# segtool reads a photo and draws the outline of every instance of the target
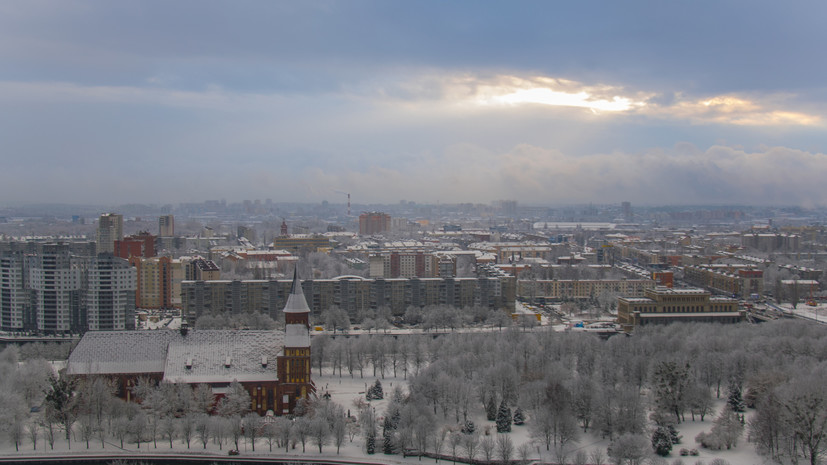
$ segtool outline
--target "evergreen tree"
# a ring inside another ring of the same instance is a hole
[[[468,420],[462,425],[461,432],[464,434],[473,434],[475,431],[475,425],[472,421]]]
[[[666,426],[668,430],[672,444],[678,444],[681,442],[681,438],[682,438],[678,433],[674,426],[675,425],[670,424]]]
[[[664,457],[669,455],[672,449],[673,443],[672,435],[668,427],[661,426],[656,428],[652,436],[652,447],[656,454]]]
[[[390,430],[386,430],[383,434],[383,453],[388,455],[392,455],[397,453],[395,448],[393,434]]]
[[[497,407],[493,396],[488,399],[486,403],[486,419],[489,421],[495,421],[497,413]]]
[[[500,405],[497,411],[496,416],[496,427],[498,433],[510,432],[511,430],[512,416],[510,408],[509,409],[503,400]]]
[[[514,425],[524,425],[525,420],[524,415],[521,409],[521,408],[518,407],[515,411],[514,413],[513,420]]]
[[[377,379],[374,385],[369,389],[367,394],[368,400],[373,399],[384,399],[383,388],[381,382]]]
[[[375,435],[374,433],[370,433],[367,437],[366,442],[366,453],[371,455],[375,453]]]
[[[733,382],[734,383],[730,384],[728,397],[727,404],[732,411],[739,413],[743,413],[746,409],[746,405],[743,399],[741,386],[737,383]]]

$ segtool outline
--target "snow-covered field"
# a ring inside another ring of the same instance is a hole
[[[816,321],[823,324],[827,322],[827,303],[819,302],[817,306],[812,306],[808,305],[804,302],[800,302],[794,309],[791,304],[785,303],[778,306],[786,312],[789,312],[801,317]]]
[[[688,421],[678,426],[678,430],[683,438],[682,443],[675,446],[669,461],[679,458],[686,464],[693,464],[700,460],[707,464],[716,458],[721,458],[733,465],[754,465],[768,462],[757,454],[753,446],[746,441],[746,432],[734,450],[710,451],[699,447],[693,440],[699,432],[711,429],[713,416],[708,416],[704,422]],[[245,456],[254,455],[280,457],[329,457],[352,458],[380,463],[432,463],[433,459],[423,458],[421,462],[415,457],[404,458],[398,455],[389,456],[381,453],[381,446],[377,444],[377,454],[370,456],[365,453],[363,437],[357,435],[351,443],[346,437],[345,444],[337,456],[335,446],[331,444],[324,447],[321,455],[316,446],[308,441],[306,451],[302,453],[300,444],[288,451],[280,449],[270,452],[265,438],[257,440],[254,453],[251,446],[245,442],[240,447],[240,453]],[[126,457],[135,453],[170,453],[169,443],[159,439],[156,449],[152,443],[142,445],[138,450],[134,443],[125,444],[123,450],[110,439],[105,448],[101,449],[99,441],[92,441],[88,452],[85,443],[73,438],[70,450],[62,436],[56,442],[54,451],[50,450],[42,437],[39,441],[37,451],[33,451],[30,442],[25,441],[20,452],[15,452],[14,447],[5,440],[0,451],[1,456],[15,456],[60,453],[82,454],[91,452],[121,453]],[[319,394],[330,393],[332,399],[356,416],[355,399],[363,399],[366,387],[372,385],[376,379],[366,373],[364,378],[331,376],[327,373],[314,378]],[[192,440],[190,450],[180,439],[175,441],[172,451],[211,456],[226,456],[231,445],[224,444],[223,451],[211,441],[205,450],[197,440]],[[570,446],[568,456],[570,462],[578,449],[590,452],[596,448],[602,449],[604,458],[608,440],[588,434],[581,434],[578,442]],[[386,394],[384,400],[370,401],[378,417],[383,416],[391,393],[395,386],[407,387],[405,379],[386,377],[382,382]],[[516,451],[521,444],[531,443],[528,426],[514,426],[510,435],[515,447],[514,460],[518,459]],[[483,433],[487,430],[496,435],[495,423],[484,420],[481,409],[477,409],[480,413],[472,418],[477,427],[477,432]],[[531,459],[544,462],[557,462],[554,453],[532,445]],[[678,452],[681,448],[698,449],[700,455],[696,457],[680,457]],[[442,453],[450,456],[450,448],[446,444]],[[719,401],[717,408],[723,407],[723,401]],[[441,413],[436,418],[441,422]],[[453,417],[449,421],[453,427]]]

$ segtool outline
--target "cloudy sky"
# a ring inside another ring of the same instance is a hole
[[[728,1],[406,1],[137,1],[0,1],[0,202],[173,203],[210,199],[344,202],[338,191],[351,193],[355,202],[486,202],[506,198],[533,205],[575,203],[698,204],[827,205],[827,27],[827,1]]]

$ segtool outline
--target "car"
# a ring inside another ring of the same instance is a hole
[[[228,452],[229,457],[230,456],[237,456],[239,455],[239,451],[234,449],[230,450]]]

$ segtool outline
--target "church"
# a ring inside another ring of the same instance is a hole
[[[315,394],[315,386],[311,379],[311,366],[309,324],[309,308],[296,270],[292,285],[284,310],[285,318],[285,331],[229,330],[159,330],[137,331],[88,331],[69,356],[66,374],[73,377],[105,376],[116,381],[118,395],[127,400],[132,400],[131,389],[140,378],[195,386],[201,384],[209,385],[218,399],[226,394],[232,382],[237,381],[247,390],[251,399],[251,410],[261,415],[271,411],[276,415],[290,414],[298,400]]]

